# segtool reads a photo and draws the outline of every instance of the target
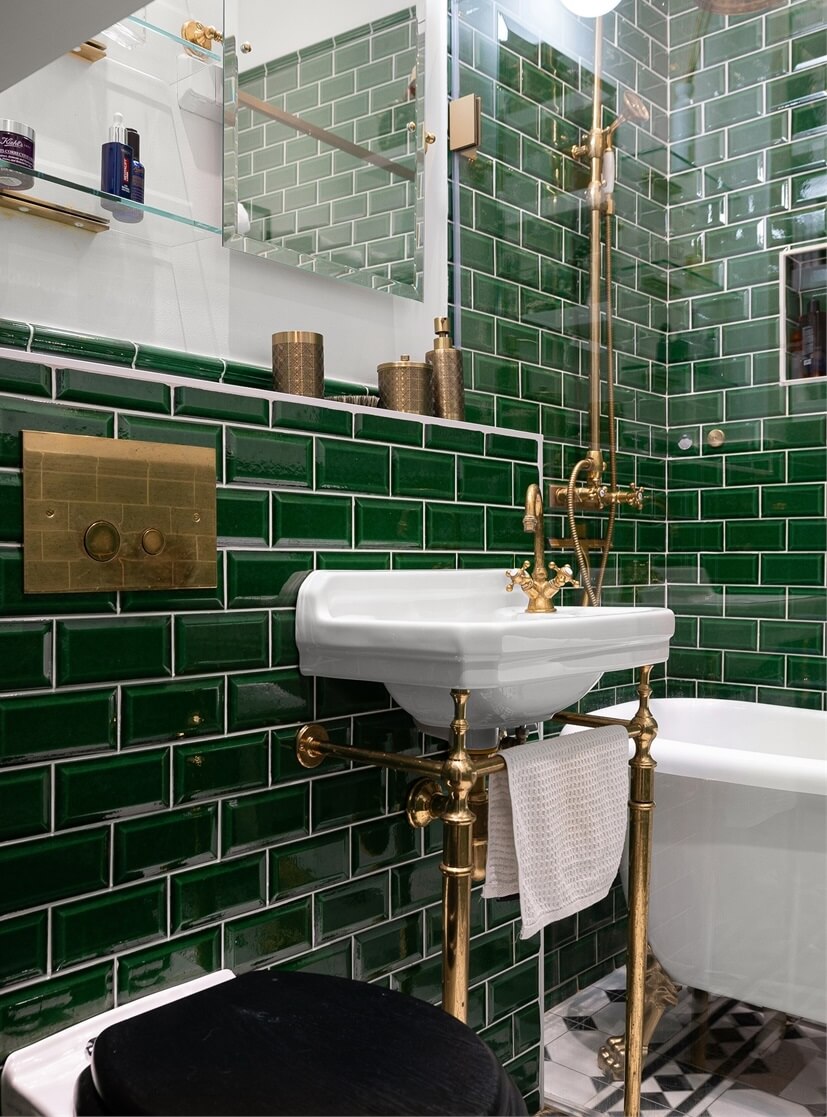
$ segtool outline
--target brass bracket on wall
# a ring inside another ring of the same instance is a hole
[[[476,160],[477,150],[481,141],[481,98],[473,93],[449,101],[449,150],[460,154],[472,161]]]
[[[124,589],[211,588],[217,585],[215,453],[211,448],[38,432],[23,431],[24,589],[25,593],[75,593]]]

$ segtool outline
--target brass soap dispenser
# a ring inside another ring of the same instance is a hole
[[[433,350],[427,353],[426,361],[432,368],[436,416],[448,419],[463,420],[465,416],[463,375],[461,351],[453,346],[449,333],[449,321],[447,317],[435,317],[434,324],[436,335]]]

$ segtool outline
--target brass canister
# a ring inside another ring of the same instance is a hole
[[[447,317],[438,317],[433,320],[436,336],[433,350],[426,354],[426,360],[432,367],[435,409],[435,415],[445,419],[464,420],[465,410],[462,352],[453,346],[449,334],[449,322]]]
[[[324,370],[323,335],[308,331],[283,331],[272,334],[272,352],[274,389],[279,392],[321,398],[324,394]]]
[[[381,406],[386,409],[432,416],[434,403],[431,365],[426,363],[412,362],[408,355],[402,355],[399,361],[385,363],[378,365],[378,382],[380,402]]]

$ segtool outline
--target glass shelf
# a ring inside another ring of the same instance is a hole
[[[200,47],[165,29],[140,17],[132,15],[127,17],[123,22],[129,25],[134,25],[170,41],[184,50],[195,58],[218,65],[223,63],[222,55],[214,51]]]
[[[37,170],[25,170],[26,174],[36,181],[31,191],[19,191],[11,187],[0,189],[3,207],[46,216],[65,224],[75,224],[82,228],[89,228],[93,222],[100,223],[100,231],[107,230],[154,243],[174,246],[222,234],[219,227],[196,219],[177,209],[168,209],[115,197],[95,187]],[[20,167],[0,159],[0,170],[9,168],[19,172]],[[127,219],[133,214],[140,214],[136,221]],[[84,216],[93,220],[87,226],[83,221]],[[105,208],[104,201],[114,207],[115,211]],[[54,207],[54,215],[42,211]],[[71,220],[72,211],[77,214],[78,221]],[[59,210],[71,212],[58,215]],[[119,220],[117,213],[127,217]]]

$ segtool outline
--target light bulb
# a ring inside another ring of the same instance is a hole
[[[587,18],[595,18],[605,15],[619,5],[620,0],[562,0],[563,5],[575,15]]]

